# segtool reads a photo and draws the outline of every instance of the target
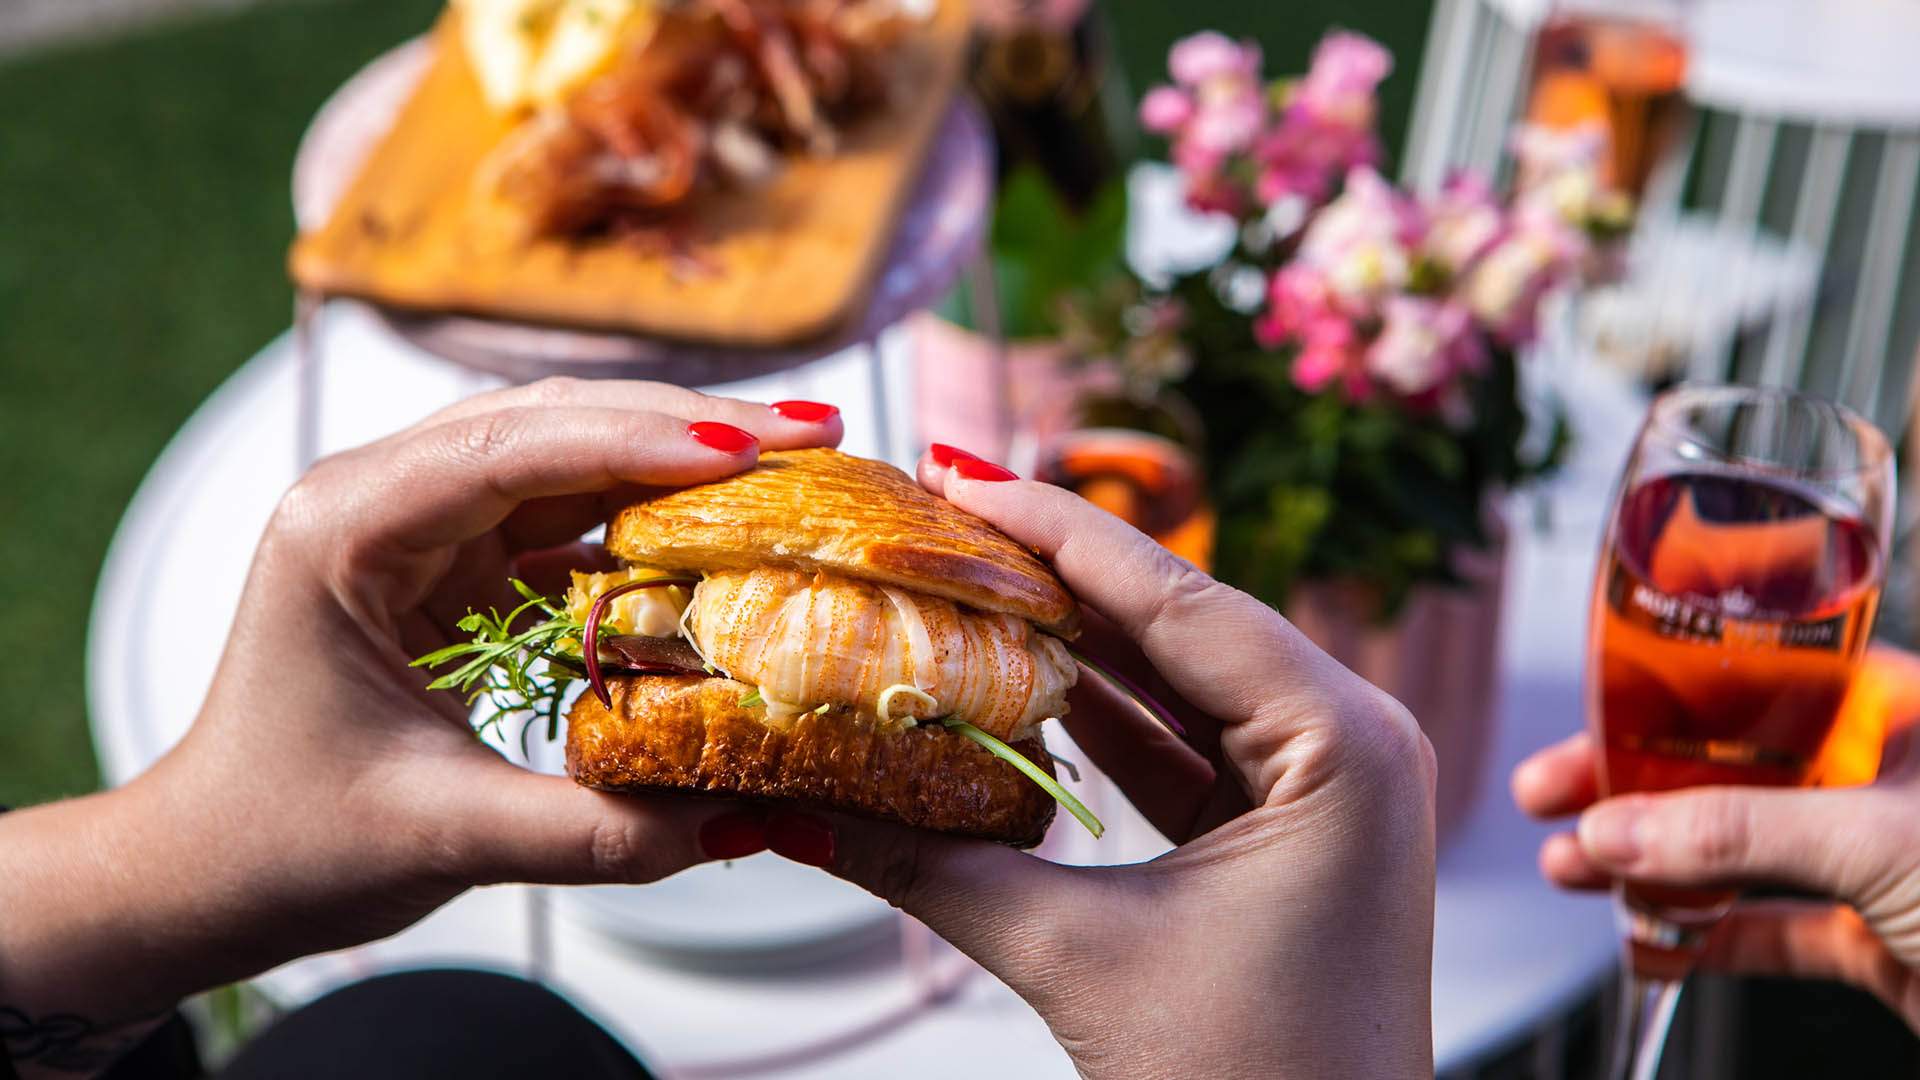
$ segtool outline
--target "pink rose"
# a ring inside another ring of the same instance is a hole
[[[1168,63],[1170,73],[1176,82],[1192,88],[1217,79],[1235,79],[1257,82],[1261,65],[1261,51],[1252,41],[1238,43],[1215,31],[1202,31],[1177,41],[1170,49]]]
[[[1195,109],[1193,100],[1189,94],[1173,86],[1157,86],[1148,92],[1142,100],[1139,113],[1140,122],[1147,131],[1157,134],[1170,135],[1177,133],[1192,117]]]

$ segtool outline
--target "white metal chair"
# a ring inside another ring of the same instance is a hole
[[[1920,35],[1920,5],[1906,0],[1697,0],[1686,9],[1692,54],[1685,91],[1699,112],[1694,131],[1649,188],[1629,283],[1584,305],[1581,333],[1591,341],[1679,350],[1689,379],[1754,381],[1799,386],[1845,401],[1897,431],[1913,411],[1915,338],[1920,335],[1920,274],[1912,273],[1915,183],[1920,180],[1920,69],[1909,56]],[[1414,185],[1433,185],[1458,165],[1496,172],[1526,85],[1533,32],[1553,9],[1550,0],[1438,0],[1402,173]],[[1651,0],[1591,0],[1562,6],[1626,14],[1646,10]]]

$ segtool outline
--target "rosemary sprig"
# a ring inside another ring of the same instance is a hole
[[[474,635],[473,640],[449,645],[412,661],[414,667],[438,668],[458,660],[466,661],[428,684],[431,690],[454,689],[464,693],[469,706],[486,697],[493,711],[475,725],[475,735],[484,735],[515,714],[527,716],[519,737],[524,755],[529,733],[543,719],[549,741],[558,737],[562,704],[571,685],[580,679],[578,650],[585,628],[581,621],[570,616],[560,600],[542,595],[518,579],[509,581],[524,602],[504,615],[497,610],[471,611],[456,624],[460,630]],[[520,630],[514,626],[531,612],[545,617]]]

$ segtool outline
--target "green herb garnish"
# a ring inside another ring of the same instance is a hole
[[[742,708],[749,708],[760,707],[763,703],[763,699],[759,689],[755,688],[738,700],[738,706]]]
[[[412,667],[436,668],[465,657],[467,662],[429,683],[430,690],[456,689],[465,693],[468,706],[485,697],[494,711],[475,725],[475,735],[483,735],[512,714],[528,714],[520,739],[524,754],[528,735],[537,721],[545,719],[549,741],[558,737],[561,707],[569,687],[580,678],[578,644],[584,633],[584,624],[570,616],[560,600],[542,595],[516,578],[509,583],[526,601],[503,616],[495,609],[484,612],[471,611],[456,624],[460,630],[475,635],[472,641],[453,644],[413,660]],[[516,631],[515,624],[531,613],[546,617]]]
[[[1002,740],[964,721],[950,718],[940,721],[948,730],[959,732],[1016,768],[1038,785],[1080,821],[1097,840],[1104,834],[1104,826],[1096,816],[1070,792],[1026,757]]]

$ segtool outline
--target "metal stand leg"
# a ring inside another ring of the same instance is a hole
[[[542,985],[549,983],[553,967],[552,901],[549,888],[532,886],[527,889],[527,978]]]
[[[969,262],[965,271],[969,306],[977,333],[991,345],[991,360],[988,371],[991,399],[994,411],[993,454],[1000,460],[1006,460],[1016,433],[1007,343],[998,302],[997,281],[993,271],[990,252],[984,249]]]
[[[296,412],[294,432],[295,474],[300,476],[310,469],[319,456],[322,357],[320,349],[318,323],[323,307],[323,299],[318,293],[303,289],[296,292],[293,330],[296,362]]]
[[[876,456],[881,460],[895,462],[896,458],[884,361],[876,340],[863,343],[859,346],[864,350],[868,362],[870,395],[873,417]]]

